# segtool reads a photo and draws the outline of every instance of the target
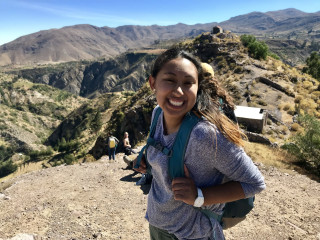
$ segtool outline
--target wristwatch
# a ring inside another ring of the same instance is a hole
[[[193,206],[196,207],[201,207],[204,203],[204,197],[202,192],[200,188],[197,188],[198,195],[197,198],[196,198]]]

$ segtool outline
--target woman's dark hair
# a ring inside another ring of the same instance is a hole
[[[175,47],[167,50],[160,55],[158,57],[154,63],[153,66],[151,70],[151,76],[155,78],[164,65],[171,60],[179,57],[187,59],[192,62],[195,66],[198,72],[198,78],[200,79],[202,76],[202,69],[200,60],[198,60],[195,56],[188,52],[180,48]]]
[[[231,97],[222,87],[219,83],[217,79],[211,76],[203,76],[198,84],[198,89],[196,103],[193,108],[193,111],[204,117],[209,121],[214,124],[225,137],[230,141],[239,146],[244,146],[243,138],[246,139],[246,137],[243,133],[238,126],[222,113],[220,98],[224,101],[228,108],[232,110],[234,109],[234,104]]]

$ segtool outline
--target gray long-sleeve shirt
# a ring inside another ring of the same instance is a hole
[[[240,182],[246,197],[253,196],[265,188],[264,178],[258,169],[242,149],[227,140],[217,129],[214,125],[205,120],[198,123],[194,128],[191,133],[186,152],[184,161],[197,187],[204,187],[221,184],[224,174],[231,180]],[[171,188],[171,180],[168,174],[168,161],[167,156],[150,146],[147,151],[148,161],[152,167],[153,180],[148,199],[148,204],[146,218],[150,224],[174,234],[181,240],[188,239],[209,239],[214,229],[217,239],[223,239],[223,231],[217,221],[208,219],[205,215],[191,206],[183,202],[174,200]],[[158,120],[154,137],[157,140],[161,142],[163,146],[170,148],[174,142],[176,134],[164,135],[163,120],[163,111]],[[208,207],[206,207],[219,214],[225,204],[216,204]]]

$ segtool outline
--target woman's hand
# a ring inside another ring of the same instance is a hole
[[[140,160],[140,164],[139,168],[134,168],[137,162],[137,158],[135,158],[135,160],[133,162],[133,170],[134,170],[141,173],[145,173],[147,172],[147,168],[145,159],[145,155],[143,155],[141,161]]]
[[[174,195],[174,199],[177,200],[182,201],[187,204],[192,205],[194,204],[195,200],[197,197],[197,188],[193,180],[190,176],[189,172],[186,166],[184,165],[185,178],[177,178],[173,179],[172,184],[172,190]]]

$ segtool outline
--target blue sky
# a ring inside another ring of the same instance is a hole
[[[43,30],[79,24],[90,24],[100,27],[104,26],[113,27],[124,25],[150,25],[154,24],[163,25],[172,25],[178,23],[193,24],[200,23],[221,22],[227,20],[232,17],[255,11],[265,12],[293,8],[310,13],[320,11],[320,0],[270,0],[266,1],[250,0],[186,0],[182,1],[178,0],[135,0],[118,0],[114,1],[106,0],[6,0],[0,0],[0,45],[13,40],[21,36]]]

